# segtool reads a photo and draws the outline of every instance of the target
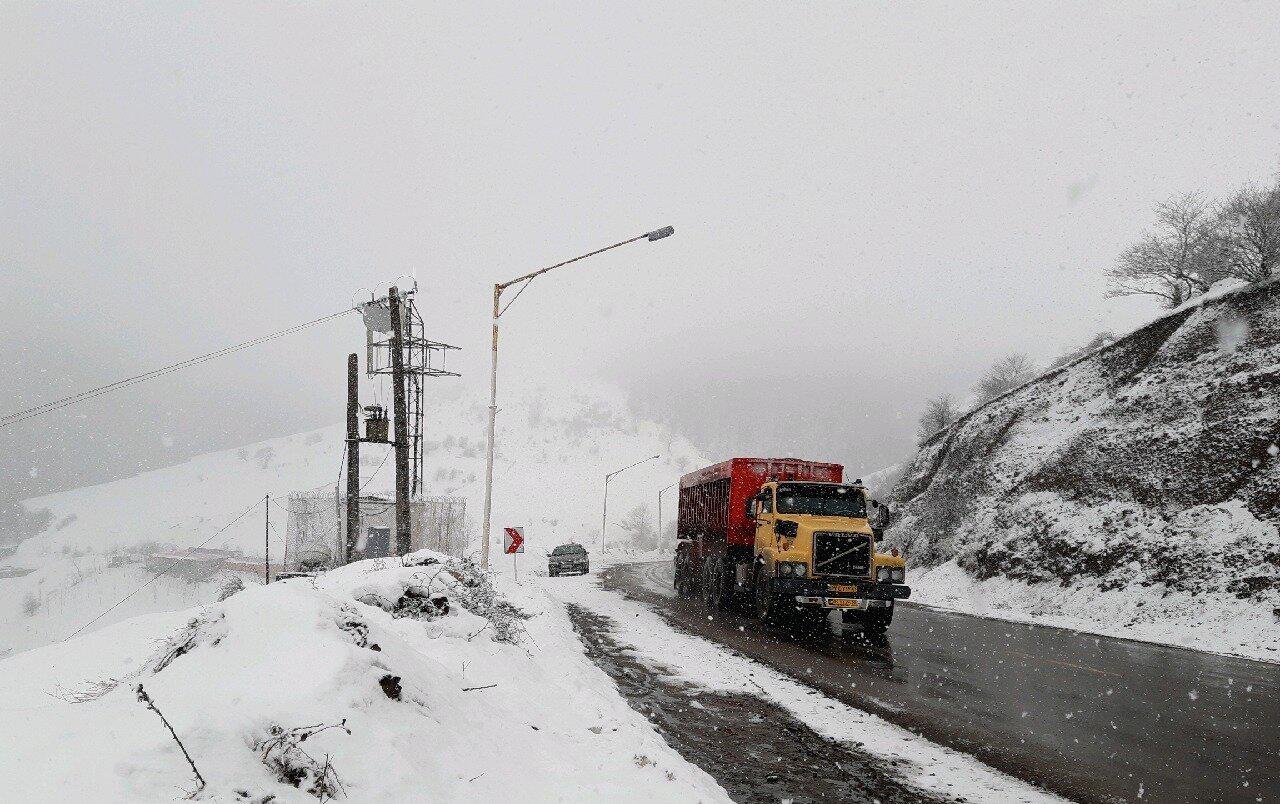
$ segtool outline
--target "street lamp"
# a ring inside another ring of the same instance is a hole
[[[660,455],[654,455],[614,471],[606,474],[604,480],[604,492],[602,522],[601,545],[601,553],[606,552],[606,536],[605,536],[607,524],[607,500],[609,480],[614,476],[629,469],[647,462],[658,459]]]
[[[498,321],[502,315],[535,278],[556,268],[641,240],[656,241],[674,234],[674,227],[666,226],[661,228],[535,271],[504,283],[495,284],[493,295],[490,400],[487,431],[485,494],[481,552],[481,565],[483,569],[488,569],[492,500],[492,483],[496,411],[498,340]],[[501,295],[504,290],[518,284],[522,286],[505,306],[501,306]]]
[[[663,534],[662,533],[663,518],[662,515],[662,494],[675,487],[676,483],[674,483],[658,491],[657,496],[658,524],[657,541],[661,543]]]

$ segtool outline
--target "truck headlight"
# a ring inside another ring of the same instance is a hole
[[[890,582],[892,578],[890,567],[878,567],[876,573],[876,580],[879,582]]]
[[[804,562],[778,562],[776,568],[777,574],[782,575],[788,575],[800,577],[807,575],[807,564]]]

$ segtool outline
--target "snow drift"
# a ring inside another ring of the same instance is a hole
[[[909,551],[915,601],[997,616],[1021,618],[1280,661],[1280,533],[1280,284],[1272,281],[1197,301],[974,410],[923,443],[892,494],[899,515],[889,539]]]
[[[182,752],[186,751],[205,782],[201,801],[560,801],[581,800],[728,801],[715,781],[671,750],[648,722],[619,697],[610,679],[588,661],[561,608],[536,589],[500,578],[498,590],[468,564],[422,550],[409,558],[362,561],[320,576],[250,587],[206,608],[137,618],[61,644],[39,648],[1,661],[0,773],[6,792],[27,801],[171,801],[202,787]],[[139,687],[173,728],[174,735],[140,699]]]

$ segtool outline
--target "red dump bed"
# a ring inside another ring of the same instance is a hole
[[[842,482],[844,469],[841,464],[815,462],[789,458],[734,458],[684,475],[680,481],[677,527],[678,538],[695,539],[704,534],[712,541],[723,541],[732,546],[749,546],[754,543],[755,527],[745,516],[745,501],[756,493],[762,484],[771,480]]]

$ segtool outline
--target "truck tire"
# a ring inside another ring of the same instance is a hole
[[[774,594],[768,579],[764,573],[764,567],[761,565],[756,567],[753,577],[754,609],[755,614],[765,625],[776,625],[779,621],[779,602]]]
[[[790,607],[788,620],[796,633],[807,636],[824,635],[829,631],[829,625],[830,609],[808,605],[796,605]]]
[[[893,608],[883,608],[867,612],[863,627],[868,634],[882,635],[886,632],[892,620],[893,612]]]
[[[722,607],[723,599],[723,579],[720,569],[720,562],[716,557],[704,561],[701,582],[703,602],[706,608],[710,610],[718,610]]]
[[[863,611],[848,611],[842,612],[842,623],[861,625],[865,634],[879,635],[884,634],[891,623],[893,614],[892,608]]]

